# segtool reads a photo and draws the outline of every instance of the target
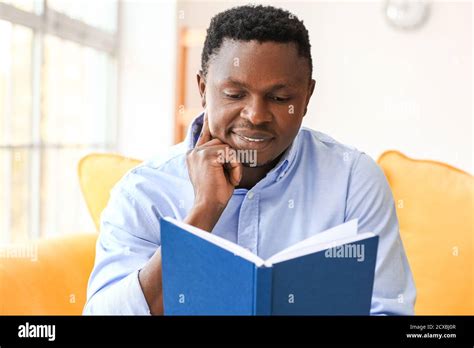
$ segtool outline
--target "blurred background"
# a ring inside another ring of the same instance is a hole
[[[247,2],[232,1],[0,0],[0,243],[11,243],[64,234],[96,231],[81,194],[77,177],[77,164],[80,158],[91,152],[112,152],[139,159],[149,158],[182,139],[190,120],[201,111],[195,75],[200,66],[200,55],[206,31],[212,16],[221,11]],[[441,161],[473,174],[472,51],[472,1],[408,1],[314,1],[252,2],[270,4],[287,9],[302,19],[309,30],[317,84],[304,124],[309,127],[327,133],[342,143],[353,145],[375,159],[386,150],[396,149],[411,157]]]

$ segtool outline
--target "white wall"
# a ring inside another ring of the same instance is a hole
[[[304,124],[331,135],[338,141],[352,145],[376,158],[386,149],[397,149],[412,157],[433,159],[443,161],[473,173],[472,66],[472,4],[468,2],[432,2],[430,17],[423,27],[414,31],[398,31],[388,25],[384,18],[382,1],[362,2],[307,1],[303,2],[266,2],[293,11],[305,23],[310,33],[317,86]],[[184,11],[185,16],[178,24],[200,28],[207,28],[211,17],[224,9],[249,2],[188,1],[178,1],[178,11]],[[191,103],[198,103],[197,94],[190,96]],[[193,74],[189,79],[189,85],[195,85],[195,78]],[[199,53],[190,58],[199,62]]]
[[[310,115],[305,124],[330,134],[344,142],[350,143],[376,158],[386,149],[398,149],[410,156],[445,161],[472,173],[472,12],[470,3],[455,3],[437,2],[432,5],[431,15],[425,26],[416,31],[404,32],[395,30],[384,21],[379,3],[373,2],[364,4],[338,4],[318,3],[308,15],[306,21],[310,30],[316,69],[317,88]]]
[[[121,35],[119,90],[119,119],[118,151],[123,154],[141,159],[147,158],[161,151],[173,143],[175,98],[176,26],[176,1],[170,1],[130,0],[121,2],[122,10],[122,15],[120,27]]]

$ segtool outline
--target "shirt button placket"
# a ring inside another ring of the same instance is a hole
[[[252,252],[257,254],[257,246],[258,224],[258,195],[251,191],[250,190],[247,194],[246,198],[242,204],[239,220],[239,227],[238,244],[246,248]]]

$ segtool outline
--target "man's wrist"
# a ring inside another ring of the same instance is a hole
[[[222,204],[213,202],[198,202],[200,203],[195,203],[185,220],[185,222],[198,228],[202,229],[206,231],[211,232],[215,225],[216,225],[226,206]]]
[[[161,249],[158,249],[152,257],[138,273],[138,280],[150,310],[150,313],[156,315],[163,315],[162,281],[161,256]]]

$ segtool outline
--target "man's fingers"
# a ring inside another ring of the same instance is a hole
[[[212,140],[212,135],[211,135],[208,123],[207,111],[206,113],[205,111],[203,119],[203,124],[202,128],[201,133],[198,140],[196,144],[196,146],[200,146]]]
[[[226,151],[229,145],[222,143],[219,139],[215,138],[201,146],[193,148],[191,152],[198,155],[211,160],[216,163],[224,164],[227,162],[227,158],[228,150]]]
[[[203,131],[195,147],[192,151],[199,153],[203,156],[209,158],[214,166],[222,166],[227,173],[230,183],[234,186],[238,186],[241,180],[243,173],[243,166],[238,160],[233,152],[234,150],[217,138],[214,138],[206,142],[203,141],[206,139],[206,130],[204,127],[206,125],[204,122],[203,126]],[[208,127],[207,131],[209,131]]]
[[[233,149],[228,146],[223,150],[219,150],[221,154],[219,159],[224,162],[224,169],[227,171],[230,182],[234,187],[239,185],[242,178],[243,172],[243,166],[236,157]]]
[[[217,138],[213,138],[213,139],[205,143],[198,148],[201,149],[202,149],[215,146],[215,145],[219,145],[226,146],[221,140]]]
[[[239,185],[240,182],[242,178],[243,171],[243,167],[241,163],[237,161],[230,161],[232,162],[228,162],[228,167],[229,177],[231,182],[234,187]]]

